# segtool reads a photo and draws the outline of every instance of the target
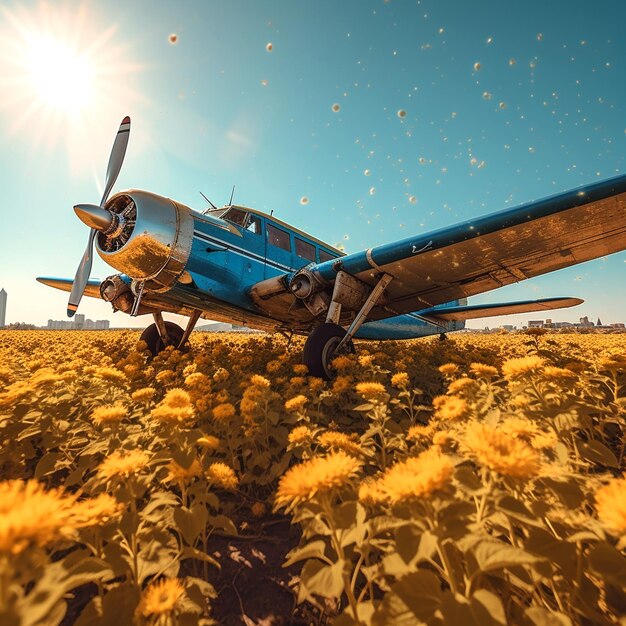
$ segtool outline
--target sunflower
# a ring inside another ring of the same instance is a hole
[[[596,509],[600,520],[609,530],[613,534],[619,536],[626,535],[626,474],[621,478],[613,479],[597,491],[595,495],[596,505]]]
[[[150,458],[147,453],[142,450],[137,449],[128,451],[122,450],[116,450],[103,460],[97,470],[98,475],[100,478],[108,481],[115,477],[121,477],[125,478],[142,470],[148,465]]]
[[[207,477],[215,484],[223,489],[231,491],[235,490],[239,482],[234,470],[222,462],[215,462],[210,465],[207,471]]]
[[[356,384],[356,390],[358,394],[367,399],[375,399],[386,393],[386,389],[381,383],[373,382],[362,382]]]
[[[532,355],[530,356],[510,359],[504,362],[502,366],[502,371],[505,377],[510,378],[520,378],[536,371],[543,367],[544,363],[544,359],[538,356]]]
[[[310,428],[304,425],[296,427],[289,432],[288,439],[289,443],[292,444],[298,445],[309,442],[313,439],[313,433]]]
[[[519,478],[529,478],[538,474],[541,468],[540,456],[533,448],[523,441],[482,423],[474,422],[467,427],[464,440],[467,447],[481,464],[503,475]]]
[[[347,434],[335,431],[326,431],[318,436],[318,443],[325,448],[332,450],[342,450],[351,455],[358,456],[364,453],[360,444]]]
[[[119,424],[127,415],[127,408],[118,403],[113,405],[98,407],[94,410],[91,416],[92,421],[96,426],[111,425]]]
[[[314,498],[317,494],[328,493],[347,484],[355,477],[361,466],[360,461],[342,451],[337,451],[323,457],[316,457],[308,461],[292,467],[281,477],[276,494],[276,507],[285,507],[288,511],[301,502]]]
[[[182,582],[176,578],[171,579],[162,579],[156,582],[151,583],[143,592],[138,606],[136,610],[138,614],[144,617],[157,616],[173,613],[178,607],[185,592]]]
[[[286,401],[284,405],[286,410],[295,412],[302,411],[308,402],[308,398],[303,395],[298,395]]]

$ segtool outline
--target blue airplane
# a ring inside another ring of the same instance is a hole
[[[353,338],[381,340],[415,338],[463,329],[467,319],[568,307],[583,303],[579,298],[561,297],[486,305],[467,305],[467,297],[626,249],[626,175],[458,224],[348,255],[264,212],[230,204],[197,212],[176,201],[145,191],[132,189],[109,196],[122,165],[130,133],[130,117],[123,118],[109,160],[104,193],[99,205],[79,204],[73,210],[90,229],[88,244],[74,279],[42,277],[37,281],[71,293],[66,313],[73,317],[83,294],[101,298],[131,316],[151,314],[155,320],[141,335],[153,356],[169,345],[182,349],[200,317],[270,331],[307,335],[303,357],[311,375],[328,378],[333,376],[332,358],[353,349]],[[102,281],[89,279],[94,244],[100,257],[119,272]],[[189,316],[186,329],[163,319],[163,311]]]

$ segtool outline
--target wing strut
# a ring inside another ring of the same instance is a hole
[[[368,315],[373,307],[377,304],[386,288],[393,279],[392,275],[384,274],[374,287],[364,303],[344,336],[335,349],[335,353],[340,353],[341,348],[352,339],[361,326],[366,320]],[[334,301],[330,304],[329,313],[330,317],[331,311],[335,310]],[[340,308],[340,304],[337,306]]]

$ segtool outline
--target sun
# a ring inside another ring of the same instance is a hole
[[[25,52],[25,67],[31,82],[31,87],[43,106],[48,106],[71,115],[77,114],[92,103],[94,70],[93,64],[88,57],[62,43],[51,38],[44,38],[33,40]]]
[[[12,137],[19,134],[20,140],[29,139],[37,151],[44,149],[51,153],[58,143],[65,143],[71,171],[75,172],[92,166],[88,147],[99,140],[108,141],[101,135],[126,114],[132,114],[135,106],[143,100],[135,89],[138,74],[144,67],[130,61],[131,45],[119,32],[124,27],[97,13],[92,3],[59,0],[53,3],[41,2],[30,8],[18,5],[13,10],[0,6],[0,89],[3,95],[0,101],[0,130]]]

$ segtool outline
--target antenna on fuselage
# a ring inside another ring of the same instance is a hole
[[[228,206],[232,206],[232,203],[235,189],[235,185],[233,185],[233,186],[230,199],[229,204]]]
[[[200,195],[207,201],[214,210],[217,210],[217,208],[205,194],[204,195],[202,191],[199,191]]]

